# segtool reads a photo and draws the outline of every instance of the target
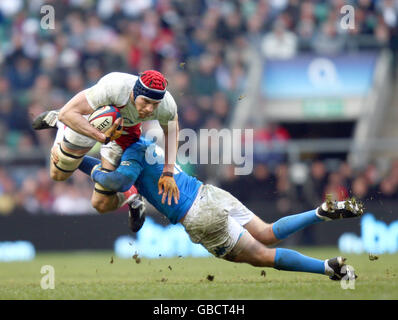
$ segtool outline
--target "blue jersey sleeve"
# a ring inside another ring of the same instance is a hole
[[[101,171],[101,169],[97,169],[93,172],[92,177],[94,181],[99,183],[104,187],[111,190],[120,192],[124,192],[130,189],[137,179],[143,169],[140,163],[134,160],[128,161],[123,161],[120,165],[115,171],[109,172]]]
[[[97,169],[92,175],[93,180],[108,189],[121,192],[127,191],[134,184],[141,173],[144,167],[145,154],[147,147],[150,142],[144,139],[140,139],[140,140],[128,147],[123,153],[119,167],[114,172],[105,172]]]

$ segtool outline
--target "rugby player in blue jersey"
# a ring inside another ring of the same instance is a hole
[[[174,177],[180,192],[179,201],[172,201],[163,194],[158,188],[158,182],[163,170],[163,165],[158,160],[154,163],[146,159],[162,159],[163,150],[154,143],[141,137],[137,142],[128,147],[123,155],[119,166],[115,171],[109,172],[101,169],[100,160],[86,156],[79,167],[82,171],[91,176],[94,181],[109,189],[119,192],[127,191],[134,183],[139,193],[161,213],[167,217],[172,224],[181,223],[194,243],[200,243],[211,253],[217,257],[234,262],[242,262],[261,267],[272,267],[279,270],[296,271],[325,274],[333,280],[348,279],[344,276],[356,277],[350,269],[345,267],[344,258],[339,257],[323,260],[316,259],[303,255],[296,251],[283,248],[268,248],[267,245],[273,245],[286,238],[290,235],[308,226],[319,222],[337,219],[357,217],[363,214],[362,205],[352,200],[338,202],[326,201],[316,209],[282,218],[274,223],[268,224],[264,222],[229,193],[212,185],[204,184],[195,178],[188,175],[175,164]]]

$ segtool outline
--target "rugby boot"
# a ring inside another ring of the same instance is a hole
[[[362,203],[354,198],[343,201],[332,201],[328,196],[326,201],[320,206],[316,209],[317,216],[326,221],[331,220],[350,218],[354,218],[362,216],[364,212]]]
[[[131,202],[128,203],[129,208],[128,225],[131,231],[134,232],[138,232],[141,228],[143,225],[145,221],[145,203],[142,196],[138,194],[136,194],[134,198]]]
[[[38,130],[40,130],[52,128],[56,128],[58,126],[56,126],[58,119],[59,110],[53,110],[49,111],[46,111],[37,116],[33,121],[32,124],[33,129]]]
[[[325,274],[329,276],[330,279],[335,281],[342,280],[352,280],[357,278],[357,276],[354,271],[351,267],[345,264],[346,259],[340,256],[338,257],[337,257],[325,260]]]

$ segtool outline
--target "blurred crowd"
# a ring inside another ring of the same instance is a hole
[[[220,187],[230,192],[244,203],[253,205],[270,201],[275,202],[279,213],[285,215],[314,208],[324,201],[329,194],[333,200],[341,201],[354,196],[365,204],[369,201],[377,201],[381,204],[387,200],[396,200],[398,196],[398,160],[392,161],[388,168],[383,168],[372,163],[362,170],[356,173],[346,161],[328,163],[328,161],[315,160],[311,162],[289,165],[281,163],[272,170],[269,165],[259,163],[255,165],[252,175],[246,176],[238,176],[233,173],[233,166],[228,170],[228,174],[221,180]]]
[[[325,160],[316,160],[312,162],[289,165],[283,162],[275,166],[271,166],[264,163],[256,163],[251,175],[236,175],[234,171],[235,167],[231,165],[217,185],[229,192],[249,207],[260,203],[266,206],[267,202],[276,203],[278,212],[282,215],[291,214],[298,211],[314,208],[324,201],[327,195],[331,195],[332,199],[341,201],[353,196],[365,203],[369,201],[377,201],[381,204],[387,200],[396,200],[398,196],[398,160],[393,161],[388,168],[382,168],[372,163],[362,170],[356,173],[346,161],[329,163]],[[90,203],[92,184],[83,173],[77,170],[67,182],[55,182],[50,179],[46,168],[37,169],[37,174],[14,176],[13,173],[0,168],[0,215],[9,215],[17,209],[34,214],[49,214],[56,213],[66,215],[96,213]]]
[[[199,0],[191,1],[175,0],[14,0],[0,2],[0,146],[3,151],[0,160],[0,181],[1,213],[16,205],[24,207],[33,212],[42,210],[62,213],[66,204],[81,201],[81,211],[89,210],[90,182],[78,174],[66,183],[54,184],[49,179],[45,163],[38,167],[30,164],[28,156],[46,158],[55,136],[55,131],[35,132],[30,127],[30,120],[41,112],[62,107],[73,95],[94,84],[106,73],[116,71],[136,74],[146,69],[157,69],[165,74],[169,84],[168,88],[178,104],[180,128],[227,128],[236,104],[242,99],[247,88],[247,66],[250,61],[250,49],[255,48],[266,58],[286,59],[302,51],[338,53],[344,50],[390,47],[395,50],[398,21],[398,6],[395,0],[320,1],[278,0]],[[261,166],[272,163],[272,169],[287,160],[279,153],[269,154],[269,144],[285,143],[291,136],[281,127],[271,125],[255,131],[255,159],[258,164],[256,172],[262,172]],[[355,8],[355,29],[342,29],[340,7],[351,3]],[[45,4],[54,7],[54,28],[48,28],[47,11],[40,11]],[[3,159],[13,162],[22,156],[26,161],[19,166],[10,167]],[[70,213],[77,206],[68,204]],[[280,188],[288,188],[283,179]],[[274,182],[275,190],[279,184]]]
[[[258,24],[259,35],[257,39],[263,53],[266,57],[279,59],[290,58],[299,52],[308,51],[330,55],[352,50],[363,50],[388,47],[396,51],[397,47],[398,15],[398,2],[394,0],[358,0],[354,1],[344,0],[324,1],[320,0],[310,1],[292,0],[288,1],[267,1],[271,3],[279,4],[282,8],[274,19],[269,20],[269,31],[263,36],[261,22],[264,16],[259,13],[253,16],[259,21],[250,22],[252,26]],[[256,27],[249,29],[251,35]],[[346,8],[347,4],[352,8]]]

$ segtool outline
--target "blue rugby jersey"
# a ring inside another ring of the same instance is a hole
[[[141,195],[145,197],[159,212],[163,214],[169,219],[171,223],[176,224],[188,211],[192,205],[196,197],[202,182],[187,174],[177,165],[175,165],[174,174],[174,178],[179,189],[180,198],[176,205],[173,198],[171,205],[167,205],[167,198],[164,204],[161,203],[162,195],[158,193],[158,182],[163,170],[163,166],[162,162],[164,162],[163,150],[154,143],[144,138],[140,138],[137,142],[128,147],[123,154],[119,167],[114,171],[109,173],[96,170],[93,174],[93,179],[105,187],[117,191],[126,191],[134,184]],[[152,161],[147,161],[146,156],[150,154],[153,158],[159,160],[152,164]]]

